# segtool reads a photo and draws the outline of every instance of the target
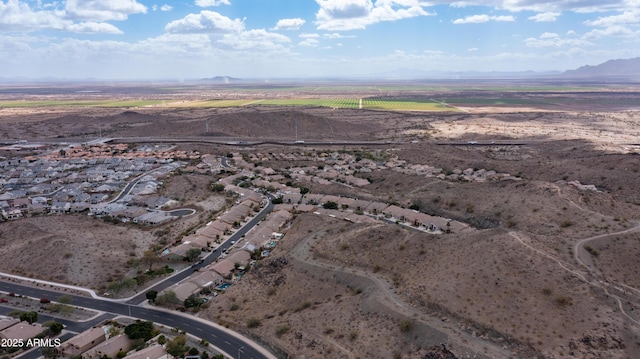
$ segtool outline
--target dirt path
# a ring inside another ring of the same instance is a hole
[[[585,249],[587,243],[594,240],[612,237],[637,231],[640,229],[640,222],[632,221],[633,227],[616,232],[602,234],[582,239],[574,244],[573,249],[574,258],[576,262],[587,269],[592,274],[600,278],[601,281],[605,282],[602,272],[598,269],[593,261],[592,255]],[[586,212],[592,215],[604,218],[613,218],[603,214],[584,207],[562,194],[561,188],[555,184],[550,184],[557,192],[559,197],[567,201],[572,206],[584,212]],[[640,289],[632,287],[622,283],[618,283],[612,280],[607,280],[606,282],[618,290],[625,292],[628,290],[640,296]]]
[[[320,269],[324,271],[362,279],[366,283],[366,289],[360,288],[365,293],[369,293],[372,299],[390,311],[405,317],[414,319],[433,329],[435,337],[441,337],[448,342],[454,352],[456,348],[461,351],[467,351],[467,353],[455,353],[459,355],[473,355],[477,358],[512,358],[512,352],[498,345],[465,332],[453,323],[445,322],[441,319],[432,317],[414,308],[398,297],[394,290],[394,285],[386,279],[365,270],[358,268],[336,265],[313,258],[312,248],[315,241],[313,237],[319,233],[310,233],[297,244],[290,252],[292,259],[307,267],[316,270]],[[316,238],[322,238],[319,234]]]
[[[586,273],[570,268],[569,265],[563,262],[557,258],[545,252],[534,247],[530,244],[531,240],[521,233],[513,232],[509,232],[509,235],[516,239],[521,244],[531,250],[555,262],[563,269],[576,277],[585,283],[589,285],[603,290],[606,295],[616,300],[618,308],[623,316],[636,325],[640,325],[640,319],[632,317],[628,306],[629,300],[621,296],[629,293],[622,288],[620,288],[602,279],[594,277],[593,279],[589,278],[590,274]],[[620,295],[612,293],[613,291],[620,293]],[[638,306],[638,303],[633,303],[637,306]]]

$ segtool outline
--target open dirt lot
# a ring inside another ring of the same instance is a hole
[[[395,204],[471,224],[477,232],[431,235],[390,224],[358,225],[312,214],[298,214],[274,252],[198,314],[250,335],[287,358],[438,358],[444,345],[459,358],[637,358],[640,351],[640,213],[638,145],[640,114],[631,102],[612,101],[608,108],[606,98],[616,93],[587,94],[580,94],[578,102],[539,106],[460,106],[468,112],[436,113],[362,111],[308,107],[178,108],[157,107],[124,109],[72,108],[1,109],[0,113],[1,139],[94,139],[101,130],[103,136],[121,136],[268,139],[293,140],[296,127],[300,139],[404,141],[371,148],[344,145],[287,147],[271,145],[252,148],[191,144],[178,146],[220,156],[230,152],[296,153],[368,151],[416,164],[428,164],[453,174],[455,170],[482,169],[515,175],[519,180],[472,182],[403,174],[388,168],[360,175],[373,183],[361,188],[335,184],[301,183],[315,193],[338,194]],[[139,255],[155,238],[152,232],[71,216],[34,218],[2,223],[0,270],[94,287],[128,270],[126,263],[132,251]],[[164,194],[179,198],[182,204],[205,209],[181,224],[173,223],[163,237],[172,241],[187,228],[201,222],[224,206],[223,198],[211,199],[201,188],[209,184],[209,176],[192,175],[168,179]],[[277,160],[260,164],[276,169],[317,163]],[[580,110],[579,105],[591,101],[593,106]],[[91,228],[91,237],[77,228]],[[258,319],[259,325],[247,326],[249,320]],[[638,96],[630,89],[624,98]],[[29,265],[35,257],[40,266]],[[483,141],[481,146],[467,141]]]
[[[41,279],[67,283],[97,289],[112,280],[118,279],[130,269],[126,262],[146,250],[153,239],[152,233],[129,227],[118,227],[80,215],[34,217],[0,225],[0,244],[3,249],[0,255],[0,271]]]

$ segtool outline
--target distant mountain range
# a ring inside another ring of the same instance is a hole
[[[603,80],[606,79],[633,80],[640,80],[640,57],[636,58],[628,59],[620,59],[610,60],[601,64],[593,66],[587,65],[574,70],[565,71],[562,75],[562,77]]]
[[[325,82],[380,81],[386,81],[455,80],[473,80],[477,81],[510,80],[516,81],[523,80],[530,80],[582,82],[588,81],[601,82],[640,82],[640,57],[628,59],[613,59],[598,65],[587,65],[573,70],[540,72],[530,71],[493,71],[489,72],[479,71],[428,71],[412,68],[400,68],[390,71],[371,74],[355,74],[349,77],[308,77],[274,78],[270,79],[252,78],[239,78],[223,75],[207,78],[185,80],[190,83],[217,85],[232,85],[243,86],[253,84],[270,84],[274,86],[284,83],[307,82],[312,81]],[[34,84],[41,83],[46,84],[55,83],[60,85],[79,83],[89,84],[93,83],[98,84],[112,81],[93,79],[75,79],[50,77],[40,78],[30,78],[22,77],[4,78],[0,77],[0,85],[15,84]],[[120,80],[124,83],[141,83],[146,81],[130,81]],[[169,83],[176,80],[166,79],[160,81]]]

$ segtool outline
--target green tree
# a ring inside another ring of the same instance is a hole
[[[57,301],[62,304],[71,304],[73,300],[71,296],[67,295],[63,295],[59,297]]]
[[[24,312],[20,313],[19,319],[22,321],[25,321],[29,323],[30,324],[32,324],[38,320],[38,313],[34,311],[26,311],[28,312]]]
[[[202,300],[194,295],[191,295],[185,299],[183,303],[184,307],[187,308],[197,307],[200,306]]]
[[[212,182],[210,185],[210,190],[214,192],[223,192],[225,188],[225,186],[221,183],[216,182]]]
[[[323,208],[326,209],[338,209],[338,204],[335,202],[331,201],[327,201],[327,202],[323,204]]]
[[[46,335],[51,336],[59,335],[64,328],[64,325],[58,322],[51,320],[53,321],[48,321],[44,323],[43,322],[43,327],[46,327]]]
[[[201,249],[197,248],[192,248],[186,251],[185,257],[187,261],[192,262],[196,260],[200,255],[201,253]]]
[[[58,355],[56,348],[52,347],[42,347],[41,349],[41,353],[43,357],[48,358],[56,358]]]
[[[159,263],[160,259],[156,253],[152,250],[148,250],[144,252],[140,261],[143,265],[148,266],[147,272],[148,271],[152,271],[153,267],[154,264]]]
[[[299,188],[300,190],[300,194],[303,195],[304,195],[310,192],[309,188],[305,187],[301,187]]]
[[[151,303],[155,303],[155,301],[158,295],[158,292],[154,290],[150,290],[146,292],[146,297]]]
[[[186,350],[186,336],[182,335],[176,337],[172,340],[166,343],[166,349],[169,354],[175,357],[179,357],[183,355]]]
[[[175,292],[171,290],[168,291],[163,293],[159,295],[156,299],[156,304],[161,305],[177,305],[181,304],[180,300],[177,297],[177,296]]]
[[[149,321],[144,321],[136,320],[135,322],[125,327],[125,333],[128,337],[128,338],[133,340],[141,338],[146,341],[154,337],[156,333],[153,326],[153,322]]]

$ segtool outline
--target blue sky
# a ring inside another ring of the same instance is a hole
[[[341,77],[392,74],[403,68],[419,72],[444,71],[561,71],[587,65],[595,65],[610,59],[640,57],[640,0],[484,0],[467,1],[375,0],[188,0],[159,2],[139,0],[0,0],[0,77],[139,80],[168,79],[195,79],[224,75],[242,78]]]

